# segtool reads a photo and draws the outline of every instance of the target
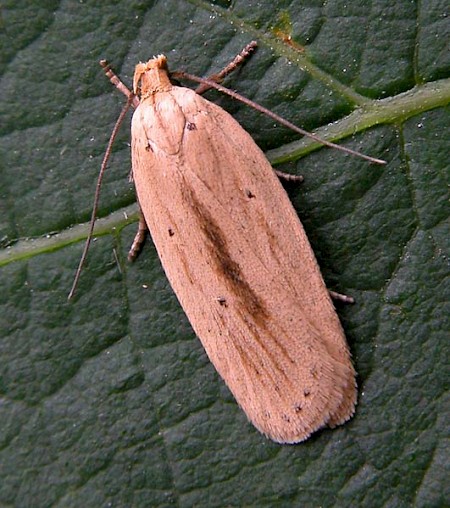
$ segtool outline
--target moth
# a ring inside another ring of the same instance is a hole
[[[135,97],[128,97],[137,107],[133,115],[131,128],[132,175],[143,218],[141,232],[148,227],[166,275],[195,332],[201,341],[209,358],[254,426],[269,438],[279,443],[295,443],[305,440],[315,431],[325,426],[334,427],[347,421],[354,413],[357,396],[355,373],[345,336],[304,229],[285,191],[263,153],[250,136],[227,112],[190,89],[172,85],[165,56],[160,55],[136,66],[133,83]],[[109,76],[116,86],[125,88],[111,72]]]

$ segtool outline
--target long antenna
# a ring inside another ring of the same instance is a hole
[[[209,87],[214,88],[221,92],[226,94],[239,101],[270,117],[280,124],[283,125],[300,134],[310,138],[324,145],[350,154],[378,164],[385,165],[386,161],[372,157],[351,149],[325,140],[316,135],[298,127],[292,123],[266,108],[241,95],[236,92],[208,79],[198,77],[185,72],[175,72],[171,75],[177,78],[184,78],[196,82],[201,83]]]
[[[101,184],[112,149],[113,144],[122,123],[132,103],[135,96],[130,94],[120,114],[112,131],[103,159],[97,181],[92,212],[90,222],[90,227],[81,258],[77,269],[72,287],[68,296],[69,301],[72,298],[77,287],[81,273],[89,248],[93,235],[98,208]]]

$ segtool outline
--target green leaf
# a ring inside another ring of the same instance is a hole
[[[5,506],[271,506],[443,506],[449,495],[445,474],[447,397],[446,369],[448,318],[448,110],[450,92],[448,40],[449,27],[444,2],[331,1],[169,0],[162,2],[41,2],[3,1],[1,12],[0,185],[1,228],[0,279],[0,505]],[[250,425],[210,363],[167,283],[151,241],[135,264],[127,264],[126,255],[135,230],[134,192],[126,179],[130,169],[129,131],[124,126],[115,144],[101,198],[99,235],[92,245],[74,302],[66,301],[87,231],[97,173],[109,135],[124,99],[103,76],[97,60],[107,58],[126,84],[131,82],[135,63],[165,52],[172,68],[206,76],[224,67],[250,39],[258,40],[259,50],[226,84],[302,127],[388,162],[384,168],[310,143],[258,113],[212,91],[207,95],[237,118],[280,169],[305,176],[304,184],[287,188],[306,229],[329,287],[356,297],[356,305],[338,307],[359,376],[359,402],[354,419],[337,429],[320,431],[303,444],[282,447],[267,440]]]

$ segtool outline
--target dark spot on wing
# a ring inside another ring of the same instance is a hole
[[[226,298],[224,297],[218,297],[217,300],[220,305],[223,306],[227,307],[227,305]]]

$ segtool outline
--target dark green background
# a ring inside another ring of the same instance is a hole
[[[445,1],[235,1],[84,1],[46,2],[9,0],[0,5],[1,82],[0,171],[1,276],[0,283],[0,505],[24,507],[73,506],[235,506],[370,507],[443,506],[449,499],[446,454],[448,407],[446,358],[448,354],[448,111],[444,110],[450,96],[448,36],[450,30]],[[297,136],[257,113],[213,92],[208,96],[230,111],[266,151],[275,163],[280,152],[294,158],[280,168],[305,176],[305,184],[287,190],[306,228],[329,287],[355,296],[356,305],[338,307],[359,376],[359,402],[354,419],[338,429],[320,431],[302,445],[279,446],[262,437],[247,421],[208,360],[167,283],[150,241],[136,264],[128,265],[125,256],[136,226],[128,225],[123,213],[135,200],[127,176],[130,170],[129,129],[124,126],[114,148],[100,206],[104,234],[93,243],[75,301],[66,301],[87,229],[87,222],[102,154],[124,99],[103,76],[97,60],[107,57],[126,83],[130,83],[135,63],[164,51],[172,67],[203,75],[221,69],[251,38],[260,41],[256,55],[227,81],[228,85],[305,128],[327,130],[326,125],[336,120],[336,139],[343,137],[348,115],[370,116],[366,131],[349,117],[356,135],[341,142],[389,162],[381,168],[332,150],[321,149],[301,158],[292,142]],[[298,49],[281,41],[280,32],[291,35]]]

